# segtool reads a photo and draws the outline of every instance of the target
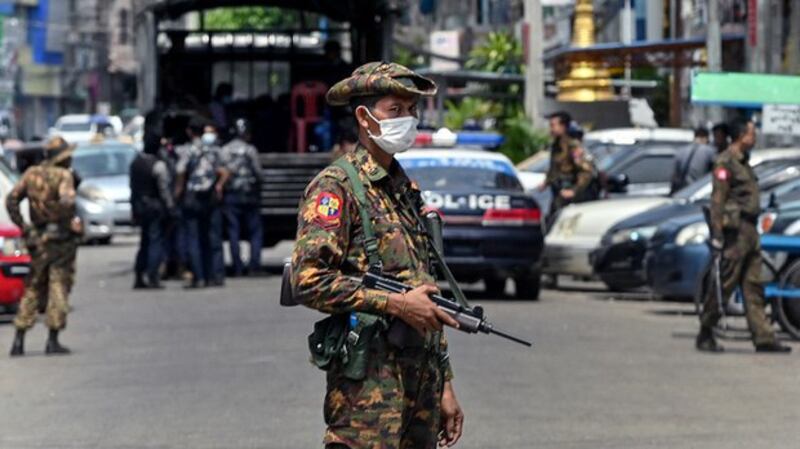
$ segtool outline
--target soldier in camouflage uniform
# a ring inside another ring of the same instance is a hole
[[[741,286],[745,304],[746,316],[756,350],[760,352],[788,352],[792,349],[776,342],[775,333],[765,313],[764,290],[760,277],[762,266],[759,235],[756,227],[760,209],[760,195],[756,176],[748,163],[749,153],[756,140],[755,125],[751,122],[742,122],[731,126],[732,142],[728,149],[719,155],[715,163],[712,180],[712,192],[710,208],[710,244],[715,257],[722,256],[720,271],[722,298],[729,298],[737,286]],[[721,317],[716,288],[709,288],[701,317],[701,329],[696,341],[697,350],[720,353],[723,349],[714,339],[713,328]]]
[[[549,117],[551,135],[554,139],[550,151],[550,165],[544,182],[540,189],[550,188],[553,194],[547,219],[547,229],[554,222],[559,211],[564,207],[582,196],[585,190],[591,183],[594,169],[591,163],[585,158],[580,150],[580,143],[571,138],[568,134],[571,121],[570,115],[564,112],[556,112]]]
[[[28,168],[7,198],[6,205],[11,220],[23,230],[27,247],[31,256],[31,270],[26,280],[26,289],[19,306],[14,322],[16,334],[11,351],[12,356],[24,355],[24,334],[35,323],[39,302],[46,298],[46,323],[50,331],[45,350],[46,354],[66,354],[71,352],[59,343],[58,334],[65,327],[68,308],[68,294],[71,287],[76,251],[75,237],[81,230],[81,223],[75,216],[75,192],[73,175],[68,168],[73,148],[58,136],[45,144],[46,159],[42,164]],[[31,224],[25,224],[20,211],[20,204],[26,197],[29,201]]]
[[[392,155],[410,147],[416,134],[418,101],[421,95],[434,95],[436,84],[397,64],[369,63],[355,70],[351,76],[332,87],[326,97],[333,106],[351,105],[358,127],[359,143],[354,151],[346,154],[342,160],[352,165],[366,192],[367,209],[376,235],[377,245],[368,251],[353,185],[344,169],[335,164],[323,170],[307,187],[300,205],[298,234],[292,260],[293,272],[292,283],[297,301],[330,315],[365,313],[396,324],[407,325],[425,337],[425,345],[401,347],[388,343],[386,332],[378,332],[370,342],[366,375],[362,380],[354,381],[347,377],[340,362],[328,369],[324,415],[327,426],[324,442],[327,448],[373,449],[434,449],[438,444],[452,446],[460,437],[464,419],[451,383],[452,375],[441,325],[458,325],[430,301],[429,295],[437,291],[431,271],[428,247],[412,210],[424,207],[419,193]],[[417,288],[402,295],[365,288],[354,278],[366,272],[370,253],[379,255],[383,272]]]
[[[251,137],[250,125],[247,120],[239,118],[235,121],[234,132],[235,138],[224,146],[221,153],[222,162],[231,175],[225,186],[223,213],[226,224],[234,276],[239,276],[243,274],[243,265],[240,254],[240,237],[243,223],[249,237],[250,248],[249,273],[254,274],[260,270],[261,263],[262,237],[262,226],[260,210],[260,185],[262,178],[261,168],[257,149],[250,143]]]

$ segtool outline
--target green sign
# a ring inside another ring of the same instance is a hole
[[[694,104],[716,105],[734,107],[758,109],[765,104],[800,104],[800,76],[790,76],[767,74],[698,72],[692,77],[691,100]]]

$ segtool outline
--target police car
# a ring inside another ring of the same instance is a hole
[[[415,148],[398,155],[397,159],[412,180],[419,185],[427,206],[438,211],[444,220],[443,237],[445,259],[458,280],[467,283],[483,280],[489,295],[503,295],[507,279],[514,279],[516,298],[538,300],[540,259],[543,243],[541,227],[541,212],[536,202],[524,192],[515,168],[509,159],[502,154],[459,146],[447,149]]]

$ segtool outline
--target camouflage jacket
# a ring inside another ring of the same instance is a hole
[[[710,207],[711,219],[711,235],[717,239],[722,239],[724,228],[736,229],[741,221],[748,218],[753,219],[760,214],[760,195],[757,178],[752,168],[749,164],[747,156],[737,149],[729,148],[718,156],[715,162],[712,180],[712,191]]]
[[[73,175],[68,169],[45,163],[28,168],[9,194],[6,200],[6,206],[10,217],[13,223],[24,230],[25,224],[19,208],[23,199],[28,198],[30,207],[30,216],[32,224],[37,227],[53,224],[61,225],[65,229],[69,227],[69,223],[75,213],[75,192]]]
[[[550,166],[547,172],[545,182],[549,187],[556,187],[559,191],[563,188],[574,189],[577,197],[589,185],[592,179],[594,169],[592,165],[578,150],[579,145],[576,141],[566,138],[562,138],[551,145]]]
[[[326,313],[344,313],[354,311],[376,314],[385,314],[389,293],[362,287],[353,277],[359,277],[369,269],[364,243],[364,237],[356,199],[346,174],[340,167],[328,166],[307,187],[299,207],[298,230],[292,261],[293,274],[292,285],[298,302]],[[415,218],[402,199],[402,192],[409,191],[415,202],[413,206],[421,210],[423,203],[419,193],[396,161],[388,172],[377,164],[365,148],[359,145],[354,152],[344,155],[356,168],[365,186],[375,233],[379,241],[378,250],[385,273],[413,286],[436,283],[431,271],[427,244]],[[451,374],[447,365],[446,374],[449,379]],[[443,348],[447,344],[442,337]]]

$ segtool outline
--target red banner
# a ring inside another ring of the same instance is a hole
[[[758,42],[758,0],[748,0],[747,18],[748,42],[751,47],[755,47]]]

